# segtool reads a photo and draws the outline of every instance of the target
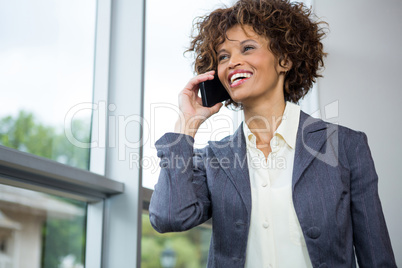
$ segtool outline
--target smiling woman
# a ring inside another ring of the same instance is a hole
[[[241,13],[235,15],[231,9],[218,9],[212,12],[206,17],[199,17],[195,25],[198,35],[194,36],[191,48],[187,51],[192,51],[200,55],[195,60],[195,71],[200,74],[210,70],[216,70],[220,59],[216,52],[222,44],[231,40],[227,35],[232,27],[238,25],[244,30],[247,37],[247,31],[251,31],[259,37],[261,42],[268,42],[269,51],[274,54],[280,66],[284,64],[293,64],[293,68],[288,68],[285,79],[285,100],[297,102],[310,90],[317,77],[321,77],[319,72],[324,65],[325,54],[321,41],[325,34],[323,26],[327,24],[322,21],[315,21],[315,15],[301,3],[296,2],[291,4],[279,1],[266,2],[262,0],[260,9],[261,13],[250,14],[249,10],[255,8],[259,1],[244,3],[238,3]],[[251,49],[246,47],[243,49]]]
[[[194,66],[198,75],[189,80],[179,95],[180,114],[173,132],[166,133],[155,143],[161,167],[160,176],[150,201],[149,214],[152,226],[160,233],[188,230],[212,218],[212,236],[207,267],[355,267],[356,258],[360,267],[396,267],[393,253],[378,194],[377,184],[378,180],[365,133],[316,119],[301,111],[298,101],[309,92],[324,63],[322,22],[316,21],[312,12],[301,3],[291,3],[287,0],[238,0],[233,6],[217,9],[197,20],[195,25],[197,30],[189,51],[196,53]],[[211,107],[204,107],[198,93],[200,83],[214,79],[215,73],[232,98],[225,105],[241,106],[245,119],[234,134],[217,141],[212,141],[202,149],[194,148],[196,133],[209,117],[219,112],[223,104],[218,103]],[[283,165],[269,165],[277,160]]]
[[[265,102],[270,99],[276,101],[280,98],[283,99],[283,86],[286,72],[290,69],[290,62],[280,64],[275,56],[269,49],[269,43],[267,39],[256,34],[250,25],[243,26],[237,25],[229,29],[226,33],[227,38],[223,43],[218,46],[217,52],[218,62],[217,66],[219,78],[226,87],[233,101],[246,107],[250,105],[256,105],[256,101],[261,102]]]

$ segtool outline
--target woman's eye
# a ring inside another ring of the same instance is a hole
[[[252,46],[245,46],[243,50],[244,50],[244,52],[254,49],[254,47]]]
[[[220,61],[224,60],[228,58],[228,55],[220,55],[218,58],[219,62]]]

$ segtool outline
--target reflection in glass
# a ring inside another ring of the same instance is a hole
[[[83,268],[85,251],[86,207],[86,203],[23,189],[0,184],[0,267],[15,268]]]
[[[188,268],[186,267],[197,268],[206,267],[210,240],[211,236],[211,228],[200,226],[185,232],[160,234],[155,231],[150,224],[149,217],[147,214],[142,214],[142,230],[141,253],[141,268],[152,268],[165,267],[162,265],[170,265],[174,260],[175,264],[174,267],[177,268]]]

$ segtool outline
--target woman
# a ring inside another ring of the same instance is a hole
[[[208,262],[209,267],[355,267],[355,254],[360,267],[396,267],[390,241],[377,191],[377,177],[365,134],[315,119],[302,112],[296,103],[308,92],[316,78],[320,76],[317,72],[323,65],[324,54],[321,40],[324,35],[319,22],[313,22],[311,13],[301,4],[292,4],[285,0],[240,0],[229,8],[216,10],[196,23],[198,31],[189,50],[196,53],[195,68],[199,75],[190,80],[178,97],[182,115],[176,124],[174,133],[167,133],[156,142],[162,168],[149,208],[151,222],[156,231],[163,232],[187,230],[204,222],[212,217],[213,231]],[[193,149],[194,136],[202,122],[222,108],[221,102],[210,108],[202,107],[198,93],[199,83],[213,79],[216,74],[232,98],[226,104],[242,108],[245,120],[235,134],[217,142],[211,142],[202,150]]]

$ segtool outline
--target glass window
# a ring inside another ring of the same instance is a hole
[[[143,157],[132,157],[129,164],[140,166],[142,173],[143,187],[153,189],[157,181],[159,172],[159,161],[154,144],[165,132],[173,131],[175,123],[178,117],[178,94],[190,79],[194,76],[192,63],[193,59],[191,54],[182,55],[189,45],[193,19],[197,16],[203,15],[215,8],[224,4],[229,4],[229,0],[222,1],[210,0],[206,1],[186,0],[161,1],[155,0],[147,0],[146,16],[145,55],[144,114],[145,125],[143,138],[144,142]],[[206,267],[212,230],[208,224],[203,225],[186,232],[162,234],[157,233],[150,224],[148,215],[143,213],[142,220],[141,267]],[[240,123],[236,112],[223,107],[220,112],[203,124],[197,133],[195,147],[199,148],[205,146],[209,140],[218,140],[233,133]],[[175,9],[171,9],[173,5]]]
[[[87,204],[83,202],[10,186],[0,185],[0,267],[15,268],[83,268],[85,252],[86,210]]]
[[[75,0],[71,1],[60,1],[42,0],[36,1],[22,0],[12,1],[0,0],[0,87],[2,91],[2,104],[0,108],[0,144],[37,155],[55,160],[65,164],[86,169],[88,168],[89,149],[85,148],[89,141],[90,131],[94,51],[96,0],[84,1]]]
[[[183,268],[188,267],[197,268],[206,267],[208,258],[209,245],[211,237],[211,228],[200,226],[185,232],[160,234],[155,231],[150,224],[149,217],[147,214],[143,214],[142,218],[141,265],[142,268],[154,268],[158,267],[167,268]]]
[[[165,132],[173,131],[175,123],[178,117],[178,94],[194,75],[192,66],[193,58],[191,54],[183,54],[190,44],[193,18],[203,15],[216,8],[225,4],[229,5],[231,1],[227,0],[223,1],[211,0],[205,1],[189,0],[175,0],[169,1],[147,0],[146,19],[145,87],[144,92],[144,115],[148,128],[144,128],[144,147],[142,160],[138,157],[131,159],[132,165],[141,165],[143,174],[143,186],[152,189],[157,181],[159,170],[158,160],[154,146],[155,141],[161,137]],[[233,133],[240,123],[238,113],[223,106],[220,112],[212,117],[203,124],[197,133],[195,147],[204,147],[209,140],[218,140]],[[171,9],[172,5],[176,8]]]

